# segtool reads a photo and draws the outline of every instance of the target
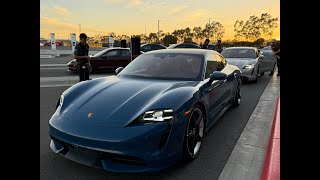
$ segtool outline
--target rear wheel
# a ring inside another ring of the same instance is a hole
[[[205,124],[205,120],[203,112],[200,106],[196,105],[191,113],[187,124],[187,128],[185,132],[185,138],[183,147],[184,157],[185,160],[190,160],[194,159],[198,156],[202,142],[202,141],[204,134]]]

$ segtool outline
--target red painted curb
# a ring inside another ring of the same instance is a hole
[[[261,176],[260,180],[280,180],[280,96],[277,101],[277,105],[276,105],[272,128],[271,132],[265,160],[264,166],[262,170]]]

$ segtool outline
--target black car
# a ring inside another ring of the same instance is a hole
[[[152,51],[153,50],[166,49],[166,47],[162,45],[158,44],[143,44],[140,46],[140,50],[144,52]]]
[[[181,48],[193,48],[200,49],[200,46],[196,45],[198,44],[188,43],[182,43],[180,44],[174,44],[168,47],[168,49]]]

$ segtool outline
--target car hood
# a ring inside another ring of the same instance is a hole
[[[240,68],[241,69],[248,64],[254,64],[256,63],[256,59],[252,58],[226,58],[226,60],[228,63],[229,64],[234,65]]]
[[[89,81],[81,87],[70,87],[75,89],[67,90],[64,94],[64,102],[61,108],[60,115],[70,121],[75,121],[75,123],[86,123],[108,127],[122,127],[128,124],[146,111],[151,110],[150,108],[155,106],[149,106],[155,103],[165,95],[165,94],[184,87],[194,87],[199,83],[191,81],[176,81],[152,80],[140,79],[122,78],[115,76],[104,78],[99,78]],[[162,105],[158,103],[156,108],[173,108],[171,107],[161,107]]]

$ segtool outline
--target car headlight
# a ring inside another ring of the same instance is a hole
[[[149,111],[145,112],[141,119],[143,121],[164,121],[171,120],[173,117],[173,110],[171,109],[166,109],[164,110],[157,110]]]
[[[249,64],[244,67],[242,68],[245,69],[249,69],[254,68],[255,64]]]

